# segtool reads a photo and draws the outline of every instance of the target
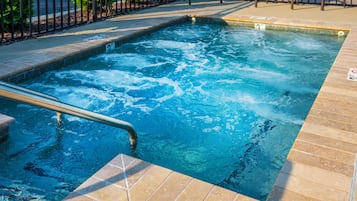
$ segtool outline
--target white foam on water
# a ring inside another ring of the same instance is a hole
[[[202,95],[209,95],[209,92],[207,92],[203,89],[201,88],[207,83],[201,83],[201,85],[193,87],[194,90],[198,92]]]
[[[243,67],[244,68],[239,68],[240,71],[245,73],[245,76],[253,78],[259,80],[265,80],[273,82],[279,81],[280,82],[285,81],[283,82],[290,80],[290,78],[288,75],[273,71],[270,71],[262,69],[255,68]]]
[[[287,45],[296,47],[303,50],[310,50],[308,51],[315,50],[320,50],[324,49],[324,46],[318,41],[312,38],[308,38],[304,37],[305,38],[298,37],[289,42],[287,42]]]
[[[235,79],[222,79],[217,81],[217,83],[228,84],[230,85],[235,84],[242,84],[243,82],[243,80],[239,78]]]
[[[256,115],[261,116],[267,119],[279,120],[280,121],[300,125],[302,124],[304,120],[303,119],[299,119],[291,115],[287,114],[282,111],[277,111],[274,106],[278,106],[280,103],[277,101],[269,101],[267,97],[265,98],[258,98],[250,94],[238,92],[235,93],[228,97],[225,97],[219,96],[220,101],[227,102],[235,102],[241,104],[243,109],[244,108],[247,110],[253,111]]]
[[[175,74],[176,73],[182,72],[186,67],[187,69],[187,64],[183,62],[180,62],[177,66],[175,70]]]
[[[153,65],[148,59],[148,58],[140,54],[130,53],[120,53],[122,54],[116,53],[112,53],[108,54],[102,54],[96,57],[89,59],[93,61],[102,60],[105,62],[111,63],[111,61],[114,65],[115,66],[123,67],[124,66],[131,66],[139,68],[142,68]]]
[[[79,122],[83,121],[83,119],[78,117],[67,115],[65,115],[66,121],[71,122]]]
[[[109,37],[105,34],[99,34],[94,36],[88,37],[86,38],[81,41],[87,41],[85,42],[90,41],[99,40]]]
[[[145,112],[149,112],[158,107],[158,104],[177,96],[182,96],[184,93],[180,87],[178,82],[172,80],[166,77],[158,78],[148,77],[132,72],[128,72],[116,70],[107,70],[83,71],[76,70],[69,72],[62,72],[55,75],[61,78],[64,77],[74,77],[76,74],[76,79],[81,80],[86,83],[91,84],[95,83],[96,85],[107,88],[105,91],[100,89],[92,88],[87,88],[79,86],[72,87],[69,95],[63,100],[68,103],[75,103],[85,108],[89,108],[96,105],[99,102],[106,102],[109,104],[96,111],[108,111],[115,104],[113,100],[117,99],[124,103],[125,107],[130,107],[137,108]],[[161,97],[150,98],[158,103],[151,107],[142,103],[138,104],[136,103],[146,98],[143,93],[143,97],[133,97],[127,94],[128,92],[137,90],[142,91],[157,87],[158,86],[168,86],[173,90],[167,94],[167,90]],[[125,90],[122,92],[108,93],[108,88],[110,91],[114,91],[119,87]],[[115,97],[111,96],[116,93]]]
[[[183,42],[168,40],[153,40],[153,46],[157,48],[170,49],[188,50],[190,50],[195,49],[196,45],[195,43]]]
[[[210,124],[213,123],[214,119],[213,121],[213,118],[207,115],[203,116],[196,116],[193,118],[201,120],[206,124]]]

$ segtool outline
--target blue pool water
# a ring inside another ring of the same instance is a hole
[[[114,50],[90,58],[56,71],[51,71],[20,85],[60,98],[61,101],[100,113],[131,122],[138,130],[139,142],[135,156],[143,159],[262,200],[266,198],[293,142],[308,112],[343,41],[333,36],[277,31],[258,31],[254,29],[217,24],[189,22],[168,27],[124,44]],[[1,105],[0,112],[16,117],[17,121],[12,127],[9,141],[0,145],[0,196],[15,200],[19,199],[60,200],[118,153],[131,154],[126,131],[66,115],[63,129],[56,128],[55,112],[5,100],[0,100]]]

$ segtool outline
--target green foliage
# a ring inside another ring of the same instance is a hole
[[[92,4],[93,0],[72,0],[73,3],[76,3],[78,9],[79,7],[80,9],[82,3],[83,6],[83,10],[87,10],[89,8],[91,11],[92,9]],[[111,6],[114,1],[115,0],[96,0],[97,8],[101,8],[100,7],[104,8],[106,6]]]
[[[19,29],[21,26],[21,24],[28,24],[29,20],[29,17],[32,16],[33,11],[32,7],[33,3],[33,0],[12,0],[12,4],[10,7],[10,0],[0,0],[0,6],[3,10],[3,12],[2,13],[0,8],[0,21],[3,21],[4,25],[4,31],[6,32],[10,32],[11,30],[11,24],[13,20],[15,31]],[[12,12],[12,17],[11,14],[11,10]]]

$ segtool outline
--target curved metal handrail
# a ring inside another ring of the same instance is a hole
[[[46,98],[56,101],[59,101],[59,99],[55,97],[49,95],[34,91],[18,86],[14,85],[4,82],[0,81],[0,86],[3,86],[11,88],[15,90],[23,91],[23,92]],[[57,123],[58,127],[62,127],[62,113],[57,111],[56,113],[57,119]]]
[[[128,122],[117,119],[96,113],[89,111],[67,104],[60,102],[57,98],[50,96],[24,88],[6,83],[0,81],[0,97],[2,97],[13,100],[41,107],[63,113],[72,115],[90,120],[108,125],[119,128],[124,129],[129,132],[129,137],[131,148],[135,150],[137,143],[137,134],[133,126]]]

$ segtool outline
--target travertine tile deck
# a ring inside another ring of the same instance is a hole
[[[309,113],[268,198],[273,201],[278,200],[296,201],[300,200],[341,201],[354,201],[357,195],[354,174],[357,149],[357,82],[346,80],[349,68],[357,68],[357,7],[349,8],[330,6],[325,7],[325,11],[321,13],[319,5],[297,5],[294,10],[290,10],[290,4],[260,3],[256,9],[245,2],[227,1],[221,6],[217,1],[206,1],[194,2],[192,7],[187,7],[187,1],[179,1],[172,4],[150,9],[131,15],[117,17],[104,22],[89,25],[37,39],[16,43],[6,47],[0,47],[0,80],[18,73],[25,69],[32,70],[36,67],[53,62],[67,62],[65,58],[69,56],[73,59],[78,53],[130,35],[157,25],[180,19],[183,15],[195,15],[217,17],[232,20],[245,21],[272,24],[339,29],[346,29],[350,31]],[[221,192],[225,191],[233,199],[248,199],[233,193],[174,172],[169,170],[121,155],[119,163],[114,161],[105,167],[106,171],[97,174],[76,190],[70,199],[77,199],[80,193],[87,193],[87,200],[102,200],[102,198],[140,200],[147,198],[154,200],[165,200],[163,196],[171,196],[184,200],[189,200],[186,196],[199,196],[190,200],[200,200],[203,196],[208,199],[217,200]],[[91,41],[84,40],[96,34],[104,34],[108,37],[101,40]],[[120,161],[131,161],[126,167]],[[107,194],[112,189],[115,194]],[[108,181],[114,183],[114,185],[108,185]],[[118,172],[112,173],[113,168]],[[196,183],[203,184],[196,187]],[[164,197],[169,200],[173,197]],[[225,201],[225,196],[220,198]]]
[[[83,201],[87,200],[110,201],[141,201],[145,200],[150,201],[190,201],[188,200],[197,201],[201,200],[212,201],[253,201],[253,199],[225,189],[170,170],[162,167],[158,166],[121,154],[120,154],[111,161],[80,186],[65,199],[67,201]]]

